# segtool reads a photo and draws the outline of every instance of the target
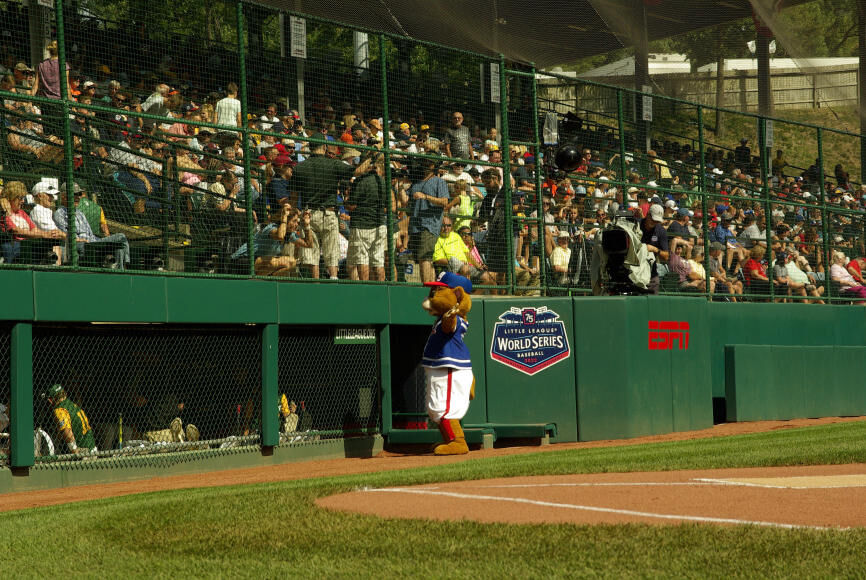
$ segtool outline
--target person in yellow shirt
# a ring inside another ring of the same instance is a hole
[[[470,260],[468,248],[459,235],[454,231],[451,216],[443,216],[440,234],[434,247],[433,258],[433,263],[448,270],[468,277],[468,273]]]

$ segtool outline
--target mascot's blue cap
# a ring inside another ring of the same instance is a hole
[[[434,282],[426,282],[424,286],[440,286],[452,288],[461,287],[465,291],[470,294],[473,292],[473,287],[471,281],[466,277],[450,272],[442,272]]]

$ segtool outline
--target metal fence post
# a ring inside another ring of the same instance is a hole
[[[239,62],[239,87],[241,107],[241,120],[240,135],[243,143],[244,163],[244,181],[247,234],[248,276],[255,276],[255,260],[254,231],[250,152],[249,141],[249,132],[247,126],[248,108],[246,74],[246,55],[244,37],[244,24],[243,3],[237,0],[236,7],[238,56]]]
[[[626,159],[625,126],[623,110],[623,93],[622,89],[616,89],[617,119],[619,138],[620,172],[620,179],[624,190],[627,180],[627,164]],[[624,201],[627,201],[624,196]]]
[[[387,436],[391,431],[393,427],[393,411],[391,375],[391,358],[390,325],[384,325],[378,329],[378,341],[380,370],[381,400],[382,435]]]
[[[760,150],[760,157],[762,185],[762,195],[764,199],[765,214],[764,218],[765,224],[765,232],[767,247],[767,276],[769,280],[769,294],[771,303],[774,299],[775,293],[773,266],[772,237],[772,207],[770,200],[768,178],[768,164],[766,142],[766,123],[767,119],[763,115],[758,118],[758,138]]]
[[[827,208],[824,174],[823,131],[820,127],[816,129],[816,139],[818,151],[818,166],[817,170],[819,182],[818,184],[821,208],[822,240],[822,252],[824,256],[825,282],[828,302],[832,303],[833,292],[832,291],[832,281],[830,275],[830,271],[832,254],[830,246],[829,229],[829,214]]]
[[[11,349],[10,356],[11,368],[10,377],[11,383],[10,416],[11,456],[10,464],[13,469],[34,466],[35,458],[33,441],[34,431],[33,363],[32,350],[32,323],[18,323],[11,328]]]
[[[66,181],[67,237],[68,258],[73,268],[78,268],[78,255],[76,219],[76,210],[74,198],[74,166],[73,162],[74,152],[69,115],[69,94],[66,73],[67,62],[65,49],[64,0],[55,0],[55,11],[57,34],[59,79],[61,99],[60,106],[62,117],[62,130],[64,149],[64,170]]]
[[[261,381],[261,424],[262,428],[261,435],[261,447],[272,447],[279,444],[279,396],[278,387],[279,365],[279,326],[275,324],[267,324],[262,328],[261,341],[262,348],[261,355],[262,372]]]
[[[710,254],[708,206],[708,194],[706,188],[706,167],[704,134],[703,111],[703,107],[699,104],[697,108],[698,132],[699,164],[699,173],[697,182],[701,197],[702,217],[701,219],[704,248],[704,264],[706,275],[706,290],[709,301],[713,299],[710,290],[710,281],[711,277],[710,260]]]
[[[544,292],[548,293],[546,258],[546,228],[543,205],[543,197],[541,173],[544,164],[541,139],[539,137],[539,123],[536,69],[533,62],[531,66],[532,82],[531,81],[532,92],[533,114],[533,139],[535,143],[536,168],[535,175],[536,201],[536,213],[539,221],[535,224],[538,232],[539,241],[538,245],[539,253],[539,285]]]
[[[383,149],[385,171],[384,182],[389,194],[386,203],[386,226],[388,245],[388,262],[390,266],[386,275],[388,280],[393,282],[396,278],[395,246],[393,233],[394,225],[393,218],[394,214],[391,201],[393,195],[396,200],[396,195],[392,187],[390,163],[391,159],[389,133],[390,127],[388,99],[386,41],[384,34],[379,34],[379,51],[381,71],[382,108],[383,120],[383,129],[385,141]]]
[[[506,285],[509,293],[514,294],[514,275],[513,226],[510,163],[510,135],[508,119],[508,101],[505,56],[500,54],[499,68],[500,96],[500,106],[502,123],[503,177],[502,189],[505,199],[505,203],[506,253]]]

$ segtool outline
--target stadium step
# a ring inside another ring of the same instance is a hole
[[[386,436],[389,444],[433,444],[442,441],[442,437],[438,429],[396,429],[391,431]],[[464,427],[464,432],[467,443],[471,445],[476,444],[480,444],[483,449],[487,449],[492,448],[496,438],[496,434],[494,430],[489,428],[468,427]]]
[[[539,439],[541,445],[549,444],[551,437],[556,437],[557,433],[556,423],[512,424],[486,423],[484,424],[464,424],[464,430],[468,444],[481,444],[483,448],[492,448],[494,442],[500,439]],[[432,444],[441,440],[441,435],[437,429],[393,429],[386,436],[389,444]]]

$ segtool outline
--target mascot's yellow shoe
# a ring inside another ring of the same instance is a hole
[[[439,425],[440,432],[442,433],[445,443],[439,445],[434,448],[434,455],[456,455],[467,454],[469,451],[462,428],[459,421],[454,419],[443,419]]]

